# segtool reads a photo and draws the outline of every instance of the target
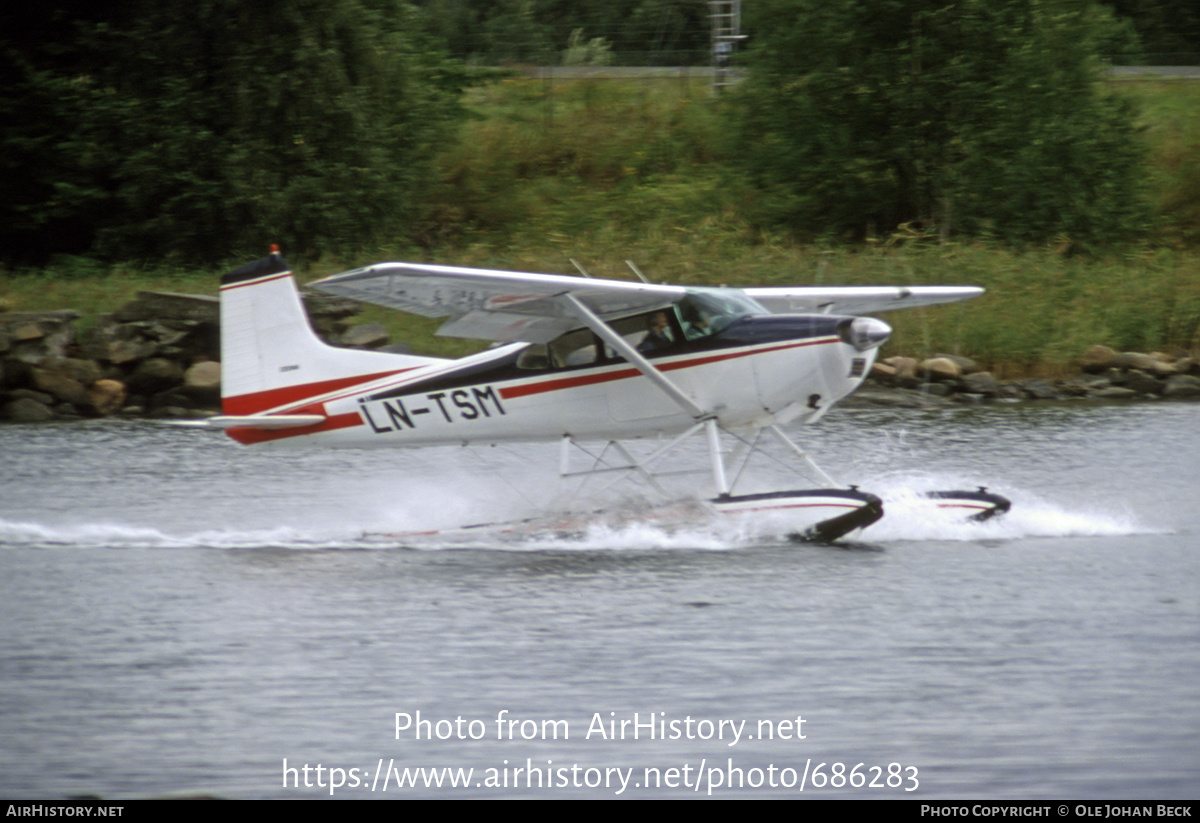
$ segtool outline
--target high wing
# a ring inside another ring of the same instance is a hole
[[[566,276],[411,263],[381,263],[334,275],[308,285],[317,290],[428,317],[450,317],[438,331],[439,335],[497,341],[543,343],[581,325],[579,319],[559,297],[569,293],[602,318],[636,313],[671,304],[686,295],[683,287]]]
[[[310,288],[423,316],[450,318],[437,330],[438,335],[506,342],[546,343],[581,324],[579,314],[563,296],[569,294],[602,320],[664,307],[685,297],[688,293],[705,289],[570,276],[411,263],[387,262],[352,270],[311,283]],[[797,286],[736,289],[771,313],[813,313],[858,315],[967,300],[983,293],[983,288],[970,286],[854,287]]]
[[[814,313],[860,315],[930,305],[959,302],[981,295],[984,289],[972,286],[899,286],[829,287],[812,286],[808,287],[768,287],[743,289],[745,293],[773,313]]]

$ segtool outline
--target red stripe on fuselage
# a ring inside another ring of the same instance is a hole
[[[411,370],[414,366],[400,369],[333,379],[304,384],[300,384],[230,397],[222,398],[222,409],[225,414],[236,415],[256,414],[263,411],[349,387],[373,381]]]
[[[328,417],[324,422],[311,426],[291,429],[273,430],[265,430],[248,427],[234,427],[227,429],[226,433],[232,439],[244,445],[248,445],[296,436],[312,434],[363,425],[360,415],[356,413],[348,413]]]

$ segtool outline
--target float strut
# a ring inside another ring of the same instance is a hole
[[[726,477],[723,459],[721,453],[721,447],[717,422],[715,418],[710,418],[704,421],[710,454],[711,465],[714,481],[717,487],[718,495],[724,496],[729,494],[730,488]]]

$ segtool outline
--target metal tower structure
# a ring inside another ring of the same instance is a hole
[[[709,0],[712,42],[713,87],[718,94],[731,83],[729,73],[728,62],[736,44],[746,38],[740,32],[740,0]]]

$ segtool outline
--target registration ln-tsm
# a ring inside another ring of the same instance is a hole
[[[309,288],[424,316],[448,318],[437,334],[492,341],[496,346],[455,360],[333,347],[322,342],[310,328],[293,275],[276,248],[270,255],[223,276],[221,284],[222,415],[207,420],[241,444],[388,447],[561,440],[563,475],[569,475],[574,445],[606,442],[605,458],[584,471],[628,470],[659,489],[654,464],[693,435],[705,438],[712,489],[703,506],[723,514],[786,514],[789,532],[809,539],[830,541],[877,521],[883,514],[881,499],[856,487],[837,485],[781,429],[782,424],[813,423],[863,381],[891,327],[865,313],[966,300],[983,292],[971,286],[868,287],[708,288],[396,262],[381,263],[341,273],[310,284]],[[773,439],[816,486],[739,495],[729,477],[725,442],[743,457],[760,449]],[[981,520],[1007,509],[1008,501],[982,490],[932,492],[941,508]],[[621,441],[651,437],[664,441],[649,457],[635,459]]]

